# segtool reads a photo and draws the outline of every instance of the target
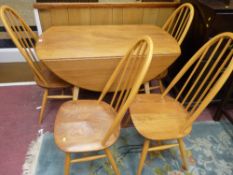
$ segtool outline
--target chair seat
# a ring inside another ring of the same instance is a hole
[[[43,76],[47,83],[45,83],[39,79],[35,76],[34,77],[35,80],[38,85],[44,88],[63,88],[71,86],[71,85],[61,79],[52,72],[46,67],[42,64],[40,62],[40,67],[42,70],[42,72]]]
[[[101,150],[112,145],[115,142],[119,135],[120,127],[116,129],[116,131],[112,135],[105,145],[102,145],[101,142],[103,140],[104,136],[108,130],[111,126],[116,115],[116,113],[111,106],[104,102],[100,102],[93,100],[80,100],[76,101],[69,101],[64,103],[60,108],[57,114],[55,124],[54,130],[55,140],[56,143],[60,149],[66,152],[79,152],[94,151]]]
[[[167,96],[163,97],[159,94],[138,94],[134,102],[130,107],[130,111],[132,118],[133,123],[140,134],[149,139],[154,140],[164,140],[177,138],[181,138],[190,133],[191,127],[186,129],[185,131],[181,132],[182,127],[188,118],[188,113],[179,102],[176,101],[172,98]]]

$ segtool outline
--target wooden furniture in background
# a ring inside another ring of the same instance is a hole
[[[166,21],[162,28],[174,37],[177,41],[179,45],[181,45],[191,25],[194,15],[194,9],[191,3],[186,3],[184,4],[183,4],[174,11]],[[167,73],[167,70],[164,71],[164,72],[157,77],[156,78],[159,82],[159,87],[161,92],[165,91],[164,90],[164,89],[161,79],[165,77]],[[150,90],[157,88],[158,88],[158,86],[154,87],[152,86],[151,88],[147,83],[143,86],[145,86],[145,92],[150,92]]]
[[[83,162],[107,157],[109,160],[116,174],[119,175],[120,173],[109,149],[110,146],[115,143],[115,142],[119,136],[121,121],[125,114],[129,106],[133,101],[146,74],[152,59],[153,49],[153,41],[147,36],[138,40],[121,60],[103,89],[103,90],[98,100],[77,100],[66,102],[60,107],[56,117],[54,133],[56,145],[66,153],[65,166],[65,175],[69,175],[69,168],[71,163]],[[103,150],[104,154],[79,158],[71,160],[71,153],[98,151],[99,150]],[[111,88],[111,86],[116,86],[117,87],[112,97],[110,104],[104,103],[104,98]]]
[[[231,113],[227,110],[228,108],[227,109],[228,104],[230,108],[231,105],[228,103],[230,103],[230,99],[233,93],[233,74],[232,74],[229,79],[228,82],[227,82],[224,90],[225,90],[221,101],[220,103],[217,107],[217,109],[213,117],[213,118],[215,121],[219,121],[223,116],[226,118],[233,124],[233,117]]]
[[[211,101],[225,83],[232,72],[233,68],[233,49],[231,46],[233,43],[233,33],[222,33],[213,38],[209,41],[192,57],[171,82],[165,91],[161,94],[139,94],[130,108],[133,123],[140,134],[144,136],[145,140],[140,161],[138,168],[137,175],[141,174],[147,153],[151,151],[157,151],[167,149],[172,147],[179,146],[183,163],[183,167],[187,170],[186,155],[182,138],[191,132],[192,124]],[[174,98],[170,97],[168,94],[178,81],[184,81],[184,85],[177,96]],[[177,139],[178,144],[167,144],[150,147],[150,141],[158,141],[169,140],[171,139]],[[203,59],[206,59],[205,64],[201,64]]]
[[[189,60],[186,58],[191,58],[194,53],[205,43],[211,38],[220,33],[225,32],[233,32],[233,7],[232,0],[186,0],[182,2],[188,2],[193,5],[195,9],[195,13],[193,21],[188,33],[186,37],[181,46],[182,53],[180,57],[170,67],[167,76],[163,79],[163,83],[166,87],[176,75],[179,71],[186,63]],[[214,98],[211,103],[214,104],[218,104],[221,100],[223,96],[224,92],[224,87]],[[183,82],[178,82],[172,92],[175,95],[179,93],[183,86]],[[230,101],[232,101],[233,97],[232,95]],[[229,86],[225,88],[230,88]],[[205,62],[205,60],[202,61]]]
[[[75,86],[94,91],[102,91],[103,88],[117,64],[127,50],[128,46],[133,42],[135,38],[138,38],[144,35],[149,35],[152,39],[154,43],[153,59],[147,75],[146,76],[144,82],[150,80],[158,75],[170,66],[180,54],[180,48],[174,38],[157,26],[151,25],[89,25],[87,26],[58,26],[50,28],[42,34],[36,45],[36,51],[41,61],[52,71],[61,78]]]
[[[160,26],[162,26],[168,17],[179,4],[180,3],[174,2],[157,2],[147,3],[138,2],[134,3],[35,3],[33,8],[38,9],[43,32],[47,29],[52,26],[69,25],[95,25],[132,24],[154,24]]]
[[[63,89],[71,86],[67,83],[60,79],[51,72],[44,66],[39,62],[37,56],[34,51],[35,42],[37,42],[38,38],[36,35],[25,22],[18,14],[16,14],[18,13],[8,6],[3,5],[5,6],[1,6],[0,11],[0,16],[4,26],[6,29],[11,38],[19,50],[20,52],[24,57],[32,71],[35,80],[38,85],[45,89],[44,92],[41,109],[39,119],[39,123],[43,122],[42,121],[46,103],[48,98],[49,99],[56,99],[61,98],[63,99],[68,98],[72,98],[72,96],[66,95],[48,95],[49,88],[50,89],[56,89],[58,88]]]

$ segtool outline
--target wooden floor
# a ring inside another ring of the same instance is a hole
[[[33,76],[30,70],[30,69],[27,64],[23,62],[24,63],[0,63],[0,83],[18,82],[34,81],[33,78]]]

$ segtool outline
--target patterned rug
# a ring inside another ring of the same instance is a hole
[[[188,155],[189,170],[185,172],[181,168],[181,163],[178,148],[175,148],[160,152],[150,153],[147,157],[142,175],[233,175],[233,127],[230,123],[207,122],[199,122],[194,124],[192,133],[184,139]],[[125,129],[122,129],[121,135],[117,142],[111,148],[111,149],[122,175],[135,175],[140,156],[143,139],[136,131],[134,128],[129,128]],[[54,138],[52,133],[47,133],[43,135],[42,142],[38,156],[35,172],[36,175],[63,175],[64,159],[64,153],[57,148],[54,142]],[[100,159],[98,160],[89,162],[74,164],[71,167],[71,175],[114,175],[114,173],[110,167],[107,159]],[[72,154],[73,158],[83,156],[78,154]],[[88,153],[83,155],[89,155]]]

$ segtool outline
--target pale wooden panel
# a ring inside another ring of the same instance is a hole
[[[51,26],[52,26],[51,18],[50,11],[51,10],[41,10],[39,14],[40,14],[40,19],[43,32],[44,31],[50,27]]]
[[[23,62],[23,63],[16,62],[18,63],[0,63],[0,83],[17,82],[32,81],[34,80],[33,77],[32,73],[27,63]]]
[[[105,24],[112,24],[112,8],[99,8],[93,9],[95,8],[91,9],[90,8],[91,18],[91,24],[102,24],[100,25]]]
[[[143,13],[143,9],[141,8],[127,8],[123,9],[123,24],[141,24],[142,22]]]
[[[121,8],[113,8],[113,24],[122,24],[123,22],[123,9]]]
[[[90,23],[91,16],[90,15],[90,9],[88,8],[82,8],[78,9],[70,8],[69,10],[68,8],[69,24],[72,25],[89,25]]]
[[[142,23],[145,24],[156,24],[157,19],[158,21],[158,17],[159,9],[157,8],[144,8],[143,11],[143,19]]]
[[[51,12],[51,19],[52,25],[67,25],[68,23],[68,10],[66,9],[52,9]]]
[[[101,24],[155,24],[161,26],[164,24],[168,17],[174,10],[174,8],[77,8],[79,9],[73,8],[67,9],[60,9],[40,10],[40,18],[43,31],[53,25],[78,25]]]
[[[158,19],[156,22],[156,26],[157,25],[161,27],[163,26],[165,22],[175,9],[173,8],[160,8],[159,11],[158,16],[157,20]]]

